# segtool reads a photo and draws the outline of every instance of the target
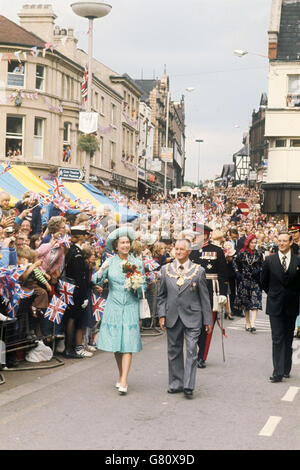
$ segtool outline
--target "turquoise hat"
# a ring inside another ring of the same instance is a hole
[[[131,240],[129,241],[133,241],[135,237],[135,233],[132,227],[124,226],[115,230],[111,233],[109,235],[106,241],[106,247],[109,251],[113,250],[113,245],[116,240],[122,237],[128,236],[127,237]]]

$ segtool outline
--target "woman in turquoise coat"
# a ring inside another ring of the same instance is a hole
[[[142,262],[130,254],[131,241],[134,239],[134,231],[129,227],[121,227],[110,234],[106,242],[108,251],[113,249],[116,255],[105,262],[100,269],[94,276],[94,283],[99,286],[103,285],[106,279],[108,280],[109,292],[102,319],[100,331],[97,344],[98,349],[106,351],[113,352],[119,369],[119,379],[116,386],[121,394],[126,394],[128,386],[127,383],[132,360],[132,353],[141,351],[142,347],[140,332],[139,305],[139,300],[142,296],[143,289],[146,290],[146,286]],[[136,266],[138,270],[143,274],[143,283],[136,291],[124,287],[126,280],[126,275],[123,271],[123,265],[127,262]]]

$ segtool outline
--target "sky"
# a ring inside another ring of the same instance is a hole
[[[232,155],[242,147],[243,133],[248,131],[253,110],[258,108],[262,92],[268,92],[268,59],[254,54],[268,55],[268,32],[272,0],[104,0],[113,6],[109,16],[95,20],[94,45],[94,57],[120,74],[127,73],[133,78],[160,78],[166,65],[170,81],[171,100],[178,101],[183,93],[186,101],[186,180],[197,183],[199,169],[199,180],[211,179],[220,174],[224,164],[232,163]],[[36,1],[14,0],[8,2],[1,0],[0,13],[18,24],[18,13],[25,3],[52,4],[57,17],[56,24],[61,27],[74,28],[78,35],[78,47],[87,51],[87,20],[76,16],[70,6],[74,2],[69,0],[40,0]],[[242,58],[236,57],[232,52],[237,49],[246,50],[250,53]],[[196,88],[192,93],[185,90],[191,87]],[[203,144],[196,143],[195,139],[203,139]]]

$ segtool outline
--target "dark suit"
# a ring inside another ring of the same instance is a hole
[[[278,253],[277,253],[266,258],[262,268],[261,281],[263,290],[267,293],[267,298],[266,313],[270,318],[273,348],[273,365],[274,367],[273,376],[278,377],[282,377],[289,374],[292,366],[292,344],[296,318],[299,312],[300,274],[300,258],[291,253],[291,260],[287,272],[284,272]]]

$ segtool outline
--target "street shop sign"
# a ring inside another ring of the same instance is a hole
[[[82,170],[81,169],[71,168],[59,168],[58,173],[59,178],[68,180],[79,181],[83,180],[84,176],[84,174]]]
[[[172,163],[173,161],[173,150],[172,148],[162,147],[161,150],[160,159],[165,163]]]

